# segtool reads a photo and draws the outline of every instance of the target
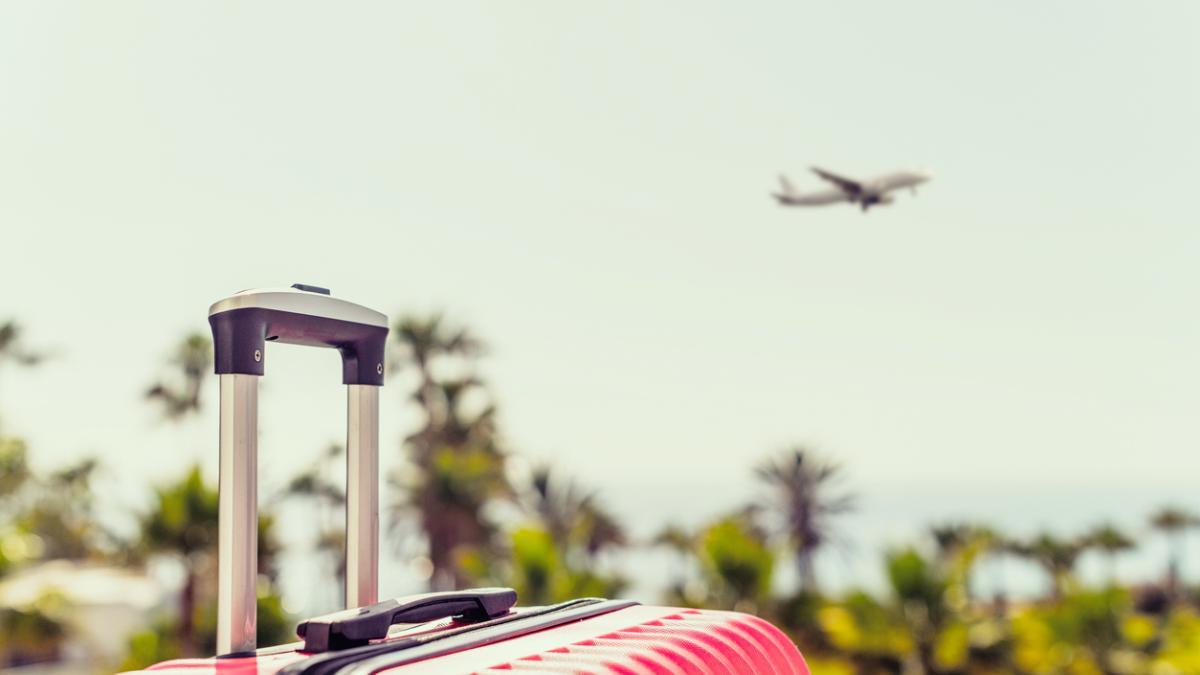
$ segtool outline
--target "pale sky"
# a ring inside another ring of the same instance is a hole
[[[861,491],[1071,489],[1102,513],[1124,515],[1103,490],[1135,488],[1185,497],[1200,471],[1200,324],[1194,310],[1200,240],[1194,195],[1200,168],[1199,5],[1193,2],[945,2],[892,3],[590,3],[26,2],[0,6],[0,314],[25,324],[30,341],[60,353],[42,369],[0,372],[0,406],[8,431],[28,436],[43,467],[98,452],[129,504],[141,503],[141,485],[175,475],[193,458],[216,468],[216,411],[181,429],[160,423],[139,396],[183,332],[205,329],[208,304],[241,288],[307,282],[391,314],[441,308],[492,345],[485,372],[500,401],[504,431],[514,450],[555,463],[613,495],[653,492],[672,482],[673,513],[712,513],[750,495],[752,463],[792,442],[811,442],[842,462]],[[336,355],[271,346],[262,394],[263,480],[274,484],[343,431],[344,407]],[[907,166],[930,170],[934,182],[865,215],[852,207],[782,210],[768,196],[780,171],[812,189],[811,164],[862,177]],[[408,423],[398,387],[383,399],[385,470]]]

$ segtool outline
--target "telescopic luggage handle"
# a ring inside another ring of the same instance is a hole
[[[273,342],[336,348],[343,359],[343,383],[347,385],[346,600],[348,608],[376,603],[377,597],[378,551],[378,388],[383,385],[384,354],[388,328],[385,314],[330,296],[328,290],[298,284],[289,289],[244,290],[212,305],[208,314],[214,342],[215,370],[220,379],[220,441],[217,652],[223,654],[253,651],[256,644],[257,520],[257,383],[265,371],[265,342]]]

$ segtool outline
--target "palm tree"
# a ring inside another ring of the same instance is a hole
[[[0,365],[8,362],[23,366],[37,365],[46,358],[46,354],[28,348],[23,342],[22,337],[23,328],[14,320],[9,320],[0,324]]]
[[[771,588],[771,580],[775,561],[765,533],[753,521],[751,513],[747,510],[718,520],[706,528],[698,538],[698,553],[704,569],[708,574],[713,601],[722,608],[753,612],[766,600]]]
[[[141,515],[135,553],[141,558],[157,555],[176,557],[183,566],[184,581],[180,589],[178,633],[181,650],[186,655],[199,653],[197,626],[199,602],[206,582],[211,583],[216,571],[211,562],[215,558],[219,529],[219,502],[217,489],[204,481],[199,465],[192,465],[178,481],[157,487],[152,507]],[[258,536],[257,551],[258,575],[273,581],[277,575],[277,561],[281,546],[275,534],[275,517],[264,510],[259,510],[257,531]]]
[[[219,516],[217,491],[205,484],[198,465],[193,465],[180,481],[157,489],[153,507],[141,517],[138,539],[132,553],[136,557],[165,554],[178,556],[184,568],[184,581],[180,590],[178,631],[181,649],[185,655],[197,653],[196,627],[198,584],[206,561],[204,557],[212,547],[216,546]],[[146,393],[146,399],[161,402],[164,418],[177,421],[200,412],[202,407],[201,393],[204,380],[212,364],[212,348],[208,337],[200,333],[189,333],[176,347],[168,363],[178,369],[151,386]]]
[[[27,445],[22,439],[13,437],[0,437],[0,507],[4,507],[8,501],[16,496],[28,482],[32,474],[29,466]]]
[[[682,597],[686,584],[686,572],[688,559],[694,554],[696,546],[696,537],[683,527],[677,524],[668,524],[653,537],[650,542],[652,546],[664,548],[673,553],[675,558],[673,589],[676,595]]]
[[[1186,531],[1200,524],[1200,518],[1194,513],[1180,507],[1170,506],[1164,506],[1150,516],[1151,527],[1164,533],[1168,540],[1170,550],[1165,578],[1165,582],[1168,594],[1173,598],[1177,595]]]
[[[1107,560],[1108,582],[1110,586],[1116,586],[1116,559],[1119,554],[1135,548],[1135,542],[1112,523],[1108,522],[1099,525],[1092,529],[1084,538],[1085,543],[1090,547],[1096,549],[1104,554]]]
[[[549,467],[544,465],[533,469],[530,494],[527,500],[529,509],[539,518],[543,527],[552,537],[567,563],[579,565],[586,569],[590,568],[594,560],[602,551],[625,546],[629,540],[622,525],[601,505],[596,492],[584,490],[576,481],[553,477]]]
[[[91,485],[100,463],[94,458],[85,458],[64,468],[41,475],[34,473],[29,464],[27,447],[23,439],[0,437],[0,522],[22,534],[36,537],[40,543],[37,556],[46,559],[86,560],[101,557],[113,549],[117,539],[98,523],[95,512],[96,494]]]
[[[45,353],[34,350],[25,345],[22,339],[23,328],[13,319],[0,323],[0,371],[8,363],[26,367],[37,365],[47,358]]]
[[[774,498],[767,504],[775,510],[781,522],[782,535],[786,536],[795,555],[802,586],[807,592],[818,592],[814,559],[819,550],[833,538],[832,521],[833,517],[852,511],[857,503],[854,495],[847,493],[832,493],[843,472],[838,464],[822,459],[803,447],[794,447],[776,459],[767,461],[756,468],[756,475],[774,491]]]
[[[284,489],[282,496],[302,499],[313,503],[316,509],[317,533],[316,549],[318,554],[330,561],[338,581],[338,606],[342,606],[346,572],[345,541],[345,527],[337,515],[344,514],[345,502],[345,489],[331,478],[335,465],[341,465],[344,449],[342,445],[333,442],[324,450],[314,463],[293,478]]]
[[[896,604],[897,612],[907,627],[914,643],[915,655],[921,665],[921,673],[938,673],[934,663],[934,649],[939,634],[952,615],[948,600],[953,583],[946,571],[946,565],[938,561],[929,561],[913,547],[890,550],[885,555],[885,570]]]
[[[413,372],[418,380],[412,396],[424,416],[422,426],[405,440],[405,449],[410,465],[389,480],[401,496],[392,508],[394,529],[412,518],[418,523],[426,539],[433,572],[429,581],[434,590],[459,587],[469,581],[457,562],[460,555],[489,548],[493,544],[496,527],[484,517],[484,509],[495,499],[512,495],[504,471],[505,457],[497,434],[494,407],[486,402],[486,389],[474,373],[476,359],[483,351],[482,345],[466,329],[450,327],[439,314],[426,317],[402,317],[391,332],[401,354],[393,364],[399,372]]]
[[[976,524],[974,528],[976,541],[979,547],[979,555],[986,558],[992,571],[992,578],[991,583],[993,592],[992,603],[992,609],[994,614],[999,617],[1005,617],[1007,610],[1007,592],[1004,565],[1006,556],[1012,552],[1013,544],[1009,537],[994,527],[986,524]]]
[[[212,367],[212,346],[209,338],[201,333],[190,333],[177,346],[169,361],[178,370],[166,379],[155,383],[146,391],[146,397],[151,400],[161,402],[165,418],[172,420],[178,420],[200,411],[202,387]]]
[[[6,437],[0,434],[0,507],[6,506],[5,502],[15,501],[18,494],[28,484],[32,474],[28,460],[28,449],[24,440],[14,437]],[[8,362],[23,366],[37,365],[45,358],[44,354],[32,350],[25,346],[21,338],[22,328],[14,321],[10,320],[0,324],[0,369]],[[0,515],[12,516],[12,514],[5,514],[0,509]]]
[[[217,490],[205,484],[198,464],[188,470],[180,481],[157,488],[152,508],[141,516],[137,547],[139,552],[150,555],[164,554],[178,557],[184,569],[184,581],[180,589],[178,630],[181,647],[185,655],[198,653],[195,629],[197,598],[202,571],[207,567],[205,557],[217,543],[219,511]]]
[[[94,458],[85,458],[72,465],[36,479],[36,488],[28,506],[18,520],[25,530],[40,537],[44,547],[43,556],[47,559],[85,560],[99,557],[113,549],[117,539],[98,523],[95,513],[95,493],[91,486],[100,463]]]
[[[962,522],[949,522],[932,526],[929,531],[936,547],[936,562],[948,579],[952,594],[966,602],[970,602],[972,598],[971,577],[979,557],[994,550],[997,535],[988,527]]]
[[[625,529],[614,514],[601,505],[597,499],[593,497],[585,506],[581,513],[580,528],[585,533],[582,537],[582,548],[586,554],[585,559],[590,565],[601,552],[611,549],[623,547],[629,545],[629,539]]]
[[[415,517],[426,538],[432,571],[430,582],[432,590],[443,590],[462,587],[468,580],[459,565],[458,556],[490,548],[496,533],[495,525],[484,517],[484,509],[492,500],[510,494],[504,474],[501,456],[487,448],[446,445],[432,452],[423,466],[414,463],[410,471],[397,473],[390,480],[398,496],[393,508],[393,525],[398,527],[406,518]]]
[[[1047,575],[1050,583],[1050,597],[1057,601],[1063,597],[1065,587],[1073,576],[1077,562],[1085,547],[1082,542],[1061,539],[1048,532],[1043,532],[1025,544],[1017,543],[1011,545],[1011,552],[1026,558],[1043,568]]]
[[[394,326],[391,334],[401,353],[392,364],[398,371],[415,370],[419,381],[413,396],[429,418],[422,430],[428,437],[419,439],[428,451],[436,444],[431,437],[450,423],[450,411],[444,388],[439,386],[439,382],[446,382],[436,377],[434,371],[437,362],[443,360],[470,362],[484,353],[483,345],[465,328],[448,326],[441,314],[434,314],[426,317],[402,316]],[[480,384],[476,379],[468,377],[459,380],[456,394],[468,386]]]

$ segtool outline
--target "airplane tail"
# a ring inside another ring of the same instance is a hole
[[[792,198],[799,197],[800,195],[786,175],[780,173],[779,178],[781,189],[780,197]]]

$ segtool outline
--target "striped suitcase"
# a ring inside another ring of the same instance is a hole
[[[220,441],[217,657],[206,659],[179,659],[158,664],[142,672],[213,675],[346,675],[385,672],[408,673],[748,673],[809,675],[800,652],[781,631],[759,618],[735,612],[644,606],[635,602],[587,598],[545,607],[518,607],[512,589],[488,588],[418,595],[378,601],[378,389],[383,383],[383,357],[389,325],[384,314],[330,296],[324,289],[298,285],[288,289],[243,291],[213,304],[209,313],[220,392]],[[265,343],[269,341],[335,348],[340,352],[348,395],[347,444],[347,609],[299,623],[298,642],[256,649],[257,494],[257,381],[264,373]]]

